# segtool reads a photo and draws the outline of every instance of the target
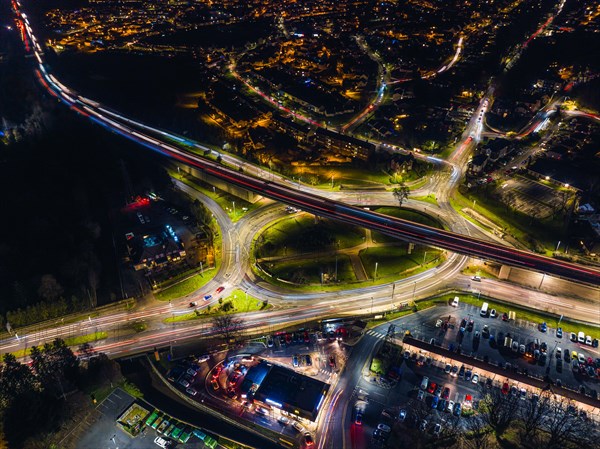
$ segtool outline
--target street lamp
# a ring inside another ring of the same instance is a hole
[[[425,250],[422,264],[424,267],[425,263],[427,254],[427,250],[426,252]]]
[[[378,262],[375,262],[374,278],[374,282],[375,281],[377,276]]]
[[[235,205],[235,201],[232,201],[233,208],[233,212],[234,218],[236,214]]]
[[[546,275],[546,273],[543,273],[543,275],[540,283],[538,287],[538,289],[541,289],[542,285]]]

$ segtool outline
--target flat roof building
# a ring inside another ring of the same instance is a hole
[[[316,379],[304,375],[287,368],[263,361],[248,371],[246,378],[250,382],[245,382],[241,390],[253,391],[254,400],[309,420],[315,421],[329,389],[330,385]]]

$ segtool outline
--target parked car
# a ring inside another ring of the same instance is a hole
[[[460,403],[456,403],[454,407],[453,415],[454,414],[456,416],[460,416],[461,414],[461,405]]]
[[[424,398],[424,392],[423,390],[419,390],[417,396],[417,400],[422,401]]]
[[[435,382],[430,382],[427,391],[431,394],[433,394],[436,389],[437,385]]]
[[[544,333],[547,332],[547,324],[546,322],[542,322],[539,326],[539,330]]]
[[[198,392],[193,388],[191,387],[186,389],[186,392],[192,396],[196,396]]]
[[[278,422],[283,425],[286,426],[290,423],[290,419],[284,416],[280,416],[278,419]]]
[[[577,342],[577,335],[575,333],[571,332],[570,335],[570,340],[573,342]]]
[[[435,396],[432,397],[431,407],[432,409],[436,409],[439,401],[439,397]]]
[[[425,376],[424,376],[420,385],[420,389],[422,390],[426,390],[429,383],[429,378]]]
[[[405,409],[401,409],[398,416],[398,420],[401,422],[405,420],[407,415],[407,411]]]
[[[446,374],[450,374],[451,370],[451,368],[452,368],[450,364],[446,364],[445,367],[444,371]]]
[[[454,409],[455,404],[454,401],[450,401],[452,400],[448,401],[446,409],[446,412],[450,412],[451,413]]]
[[[445,387],[441,396],[442,396],[443,399],[447,400],[449,399],[450,391],[449,387]]]
[[[440,423],[436,423],[433,430],[433,434],[437,436],[441,433],[442,427]]]
[[[556,334],[557,338],[562,338],[563,334],[562,328],[560,327],[558,327],[556,331]]]
[[[477,384],[479,383],[479,376],[478,374],[474,374],[472,378],[472,383]]]
[[[391,428],[387,425],[382,423],[379,423],[377,427],[377,429],[383,431],[381,432],[389,433],[391,432]]]
[[[497,313],[496,309],[491,309],[490,314],[490,318],[495,318],[497,317]]]
[[[424,419],[423,419],[420,424],[419,429],[422,431],[426,431],[428,423],[428,421]]]

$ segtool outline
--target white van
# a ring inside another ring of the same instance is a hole
[[[585,343],[585,333],[581,331],[578,334],[578,342],[581,343]]]
[[[428,377],[424,376],[421,383],[420,387],[422,390],[426,390],[428,385],[429,381]]]
[[[483,317],[487,316],[489,304],[486,302],[484,302],[481,308],[480,315]]]
[[[459,297],[457,296],[455,296],[451,304],[454,307],[458,307],[459,303]]]

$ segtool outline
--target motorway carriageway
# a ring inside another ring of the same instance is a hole
[[[312,194],[304,193],[289,186],[258,179],[198,156],[149,136],[132,128],[138,123],[105,108],[97,102],[82,97],[62,84],[46,70],[42,51],[31,29],[26,15],[19,12],[19,1],[13,0],[13,7],[23,21],[30,40],[33,44],[32,49],[38,62],[37,77],[46,90],[66,104],[73,110],[106,128],[168,157],[204,171],[208,174],[238,186],[317,215],[342,221],[354,225],[362,226],[407,241],[446,249],[454,252],[536,271],[597,286],[600,285],[600,271],[590,268],[550,258],[465,236],[377,213]],[[163,131],[155,130],[159,135],[170,136]]]

